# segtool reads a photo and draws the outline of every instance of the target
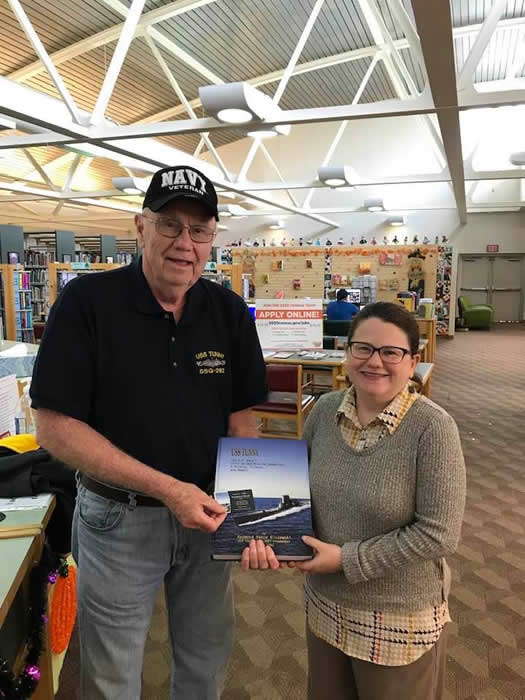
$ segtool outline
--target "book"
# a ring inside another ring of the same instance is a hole
[[[285,359],[289,358],[294,355],[294,352],[280,351],[282,352],[277,352],[274,356],[275,359]]]
[[[272,547],[278,560],[303,560],[312,558],[312,549],[302,542],[301,535],[313,535],[308,469],[307,443],[302,440],[238,438],[220,438],[218,451],[215,486],[215,499],[227,508],[227,517],[213,536],[212,549],[212,558],[219,560],[240,560],[244,549],[252,539],[261,539]]]

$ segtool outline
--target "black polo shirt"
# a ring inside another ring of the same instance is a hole
[[[126,453],[152,467],[205,488],[214,476],[218,438],[226,435],[230,413],[245,409],[265,399],[267,390],[265,366],[254,323],[244,301],[238,295],[202,278],[189,290],[181,320],[176,324],[173,314],[165,312],[156,300],[143,274],[140,258],[137,263],[107,272],[80,276],[68,283],[51,310],[35,363],[30,393],[33,408],[47,408],[85,422]]]

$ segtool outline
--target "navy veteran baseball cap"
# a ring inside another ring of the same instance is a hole
[[[213,184],[201,171],[189,166],[172,166],[158,171],[154,174],[144,197],[143,208],[147,208],[152,211],[157,212],[169,203],[179,198],[188,198],[200,201],[218,221],[219,220],[217,195]]]

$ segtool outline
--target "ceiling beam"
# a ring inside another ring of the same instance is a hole
[[[80,117],[78,109],[70,93],[46,50],[32,25],[19,0],[7,0],[18,22],[53,82],[72,118],[76,123],[80,123]]]
[[[49,176],[44,169],[33,156],[30,150],[26,149],[22,149],[24,154],[34,169],[35,174],[38,174],[44,182],[49,187],[54,190],[58,190],[58,188],[52,181]],[[25,179],[30,179],[27,175]]]
[[[327,68],[332,66],[373,57],[384,50],[384,46],[373,45],[355,50],[343,52],[315,60],[297,64],[294,69],[292,75],[298,75]],[[170,119],[184,113],[184,105],[175,105],[147,116],[135,123],[151,123]],[[249,79],[246,81],[256,87],[281,80],[285,69],[281,69]],[[501,20],[496,31],[504,31],[525,25],[525,16]],[[453,29],[454,38],[460,38],[478,33],[483,25],[478,23]],[[404,38],[393,41],[393,47],[398,51],[405,49],[413,49],[414,35],[408,28],[404,30],[410,38]],[[202,105],[199,99],[193,99],[190,104],[195,109]]]
[[[419,91],[389,33],[382,16],[377,7],[374,0],[358,0],[361,9],[370,29],[375,43],[379,45],[384,45],[385,49],[381,56],[388,76],[392,84],[397,97],[404,99],[417,95]],[[442,168],[445,162],[445,155],[442,141],[439,133],[429,115],[424,115],[418,119],[425,130],[429,134],[437,163]],[[417,40],[417,44],[411,47],[412,34],[409,43],[410,48],[414,51],[416,56],[422,57],[420,42],[414,29]],[[428,83],[428,76],[425,77]]]
[[[138,25],[144,6],[145,0],[132,0],[131,6],[127,11],[125,21],[114,51],[95,105],[90,120],[92,124],[96,124],[101,123],[104,119],[106,110],[112,95],[123,64],[130,46],[136,33],[136,29]]]
[[[193,119],[198,117],[191,106],[179,84],[150,35],[150,30],[147,29],[144,36],[146,42],[160,67],[178,98],[185,107],[189,117]],[[207,132],[201,134],[201,141],[205,143],[209,151],[226,179],[230,181],[231,177],[218,152],[211,141]]]
[[[507,0],[493,0],[491,8],[479,32],[468,56],[458,77],[457,85],[458,91],[472,86],[474,73],[497,27],[499,22],[507,7]]]
[[[320,167],[324,167],[328,165],[349,123],[348,121],[342,121],[321,163]],[[352,104],[357,104],[360,100],[381,55],[379,52],[372,60],[362,80],[352,101]],[[314,191],[314,184],[304,199],[303,206],[305,208],[309,207]],[[317,180],[318,185],[324,184]]]
[[[211,70],[181,48],[172,40],[158,30],[154,28],[152,22],[146,23],[140,22],[138,26],[143,31],[147,28],[152,38],[165,49],[187,65],[193,70],[204,77],[212,83],[219,84],[223,82],[221,78],[216,75]],[[101,0],[106,4],[123,16],[127,18],[128,10],[128,6],[118,0]],[[173,16],[173,14],[162,18],[165,20]]]
[[[284,92],[306,43],[325,1],[326,0],[317,0],[311,11],[307,21],[277,87],[272,99],[273,104],[277,107]],[[255,157],[262,139],[255,137],[252,142],[251,146],[238,174],[240,180],[244,179]]]
[[[118,40],[124,24],[120,23],[70,45],[51,54],[50,58],[56,66],[94,49],[112,42]],[[164,6],[146,13],[142,17],[136,29],[135,36],[140,35],[145,28],[203,6],[216,2],[218,0],[177,0]],[[40,73],[45,69],[41,62],[37,60],[28,65],[9,74],[9,78],[16,81],[26,80]]]
[[[411,0],[427,72],[429,84],[435,106],[438,110],[437,114],[460,222],[466,223],[467,215],[463,160],[460,131],[451,15],[449,3],[430,3],[426,0]]]

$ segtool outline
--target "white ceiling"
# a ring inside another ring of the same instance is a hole
[[[362,211],[365,198],[382,197],[389,212],[455,210],[463,223],[468,211],[519,210],[525,203],[521,169],[509,164],[510,153],[525,149],[523,130],[525,93],[525,0],[451,0],[450,7],[416,0],[110,0],[0,0],[0,118],[14,119],[17,127],[0,132],[0,223],[21,224],[27,232],[68,228],[81,234],[110,233],[126,238],[134,235],[133,214],[140,209],[141,198],[123,195],[112,187],[113,176],[149,174],[159,166],[188,162],[199,163],[221,189],[223,201],[240,203],[248,212],[241,222],[227,225],[252,237],[267,228],[269,218],[288,214],[310,236],[374,216]],[[204,113],[197,96],[200,85],[245,80],[278,101],[292,133],[256,144],[245,129],[221,125]],[[319,187],[316,170],[322,162],[353,167],[356,187],[344,192]]]

